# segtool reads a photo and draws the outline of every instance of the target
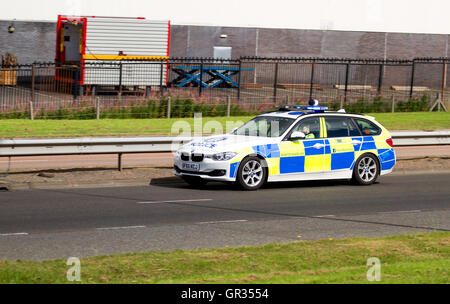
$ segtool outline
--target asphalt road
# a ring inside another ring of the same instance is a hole
[[[99,155],[71,155],[49,156],[38,156],[14,157],[10,160],[5,157],[0,158],[0,171],[6,171],[9,165],[11,171],[20,171],[24,169],[46,169],[69,168],[104,167],[117,167],[118,155],[106,154]],[[124,167],[169,167],[173,166],[173,153],[141,153],[139,154],[124,154],[122,158]],[[395,147],[397,158],[418,158],[427,156],[431,157],[450,156],[450,151],[449,147],[445,145],[439,146],[425,146]]]
[[[264,243],[358,236],[377,236],[401,233],[442,230],[450,231],[450,173],[423,175],[398,175],[381,177],[378,184],[370,186],[357,186],[344,181],[276,183],[254,192],[245,192],[236,189],[232,186],[218,183],[209,184],[201,189],[191,189],[183,184],[163,184],[138,187],[13,191],[0,193],[0,259],[31,259],[36,260],[74,257],[152,250],[165,250],[264,244]]]

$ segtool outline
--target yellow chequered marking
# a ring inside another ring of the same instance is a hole
[[[323,171],[324,157],[324,155],[312,155],[308,156],[305,156],[305,159],[304,172],[310,172]]]
[[[391,148],[386,142],[387,139],[391,137],[389,136],[374,136],[375,146],[376,144],[377,149],[391,149]]]
[[[236,151],[234,151],[238,153],[238,156],[232,160],[234,161],[232,162],[239,162],[245,157],[250,154],[253,154],[254,152],[254,151],[251,147],[247,147],[247,148],[240,149]]]
[[[295,142],[283,142],[279,144],[280,152],[280,157],[286,157],[303,156],[305,155],[305,151],[304,147],[303,142],[299,141]]]
[[[324,159],[324,171],[331,171],[331,154],[325,154]]]
[[[276,175],[280,174],[280,158],[266,158],[266,160],[268,167],[269,171],[269,175]]]
[[[355,151],[355,160],[360,156],[365,153],[373,153],[374,155],[378,155],[378,151],[375,149],[371,149],[369,150],[364,150],[357,152],[359,151]]]

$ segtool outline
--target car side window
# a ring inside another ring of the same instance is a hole
[[[345,117],[341,117],[325,116],[325,124],[327,128],[327,138],[341,137],[356,136],[361,136],[358,130],[354,124],[349,118]]]
[[[373,123],[365,119],[357,118],[353,119],[355,120],[357,125],[361,131],[362,135],[365,136],[379,135],[381,133],[381,129]]]
[[[306,135],[305,139],[309,139],[320,138],[320,122],[319,117],[309,117],[311,118],[306,118],[299,121],[296,126],[292,129],[288,136],[289,137],[291,133],[297,131],[302,132]]]

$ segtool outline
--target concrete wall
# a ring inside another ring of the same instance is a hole
[[[249,56],[278,57],[285,56],[306,57],[310,56],[319,57],[376,58],[401,58],[410,59],[414,57],[435,57],[450,56],[449,35],[394,33],[332,31],[283,29],[267,29],[227,27],[172,25],[171,33],[170,50],[172,57],[213,57],[213,46],[232,46],[232,57]],[[18,56],[19,62],[23,64],[35,61],[53,61],[55,56],[56,22],[13,22],[16,30],[13,34],[8,33],[8,27],[11,21],[0,21],[0,55],[9,52]],[[221,39],[220,34],[227,34],[227,38]]]
[[[432,34],[389,33],[369,32],[322,31],[318,30],[272,29],[238,28],[202,26],[184,26],[174,25],[172,29],[171,52],[172,56],[181,57],[189,56],[194,57],[213,56],[213,46],[229,46],[233,47],[232,54],[234,58],[242,56],[285,57],[325,57],[372,58],[411,59],[415,57],[444,57],[450,55],[449,40],[450,35]],[[228,34],[227,38],[221,39],[220,34]]]
[[[0,21],[0,56],[8,52],[17,56],[20,64],[31,63],[35,61],[54,61],[56,40],[56,23],[50,22],[24,22],[14,21],[15,32],[11,34],[7,31],[11,23],[10,21]]]

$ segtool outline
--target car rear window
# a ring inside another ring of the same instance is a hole
[[[360,136],[360,134],[358,130],[351,120],[351,119],[344,117],[333,117],[325,116],[325,122],[327,129],[327,137],[330,138],[337,137]]]
[[[381,129],[373,123],[368,120],[359,118],[354,118],[355,121],[363,136],[369,136],[378,135],[381,133]]]

